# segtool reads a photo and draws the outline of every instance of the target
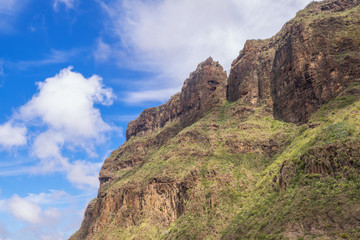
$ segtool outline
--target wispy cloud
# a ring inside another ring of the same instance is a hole
[[[8,33],[14,31],[14,26],[13,26],[16,20],[17,15],[20,14],[21,10],[24,9],[27,4],[28,0],[4,0],[0,1],[0,33]]]
[[[129,92],[125,93],[126,98],[123,98],[123,101],[129,104],[139,104],[144,102],[155,101],[159,101],[163,102],[169,99],[169,95],[170,96],[174,94],[179,90],[176,88],[172,88],[168,89],[150,90],[139,91],[135,92]]]
[[[111,48],[109,44],[105,43],[102,39],[98,39],[97,42],[95,51],[93,52],[94,58],[96,61],[100,62],[104,62],[108,60],[111,55]]]
[[[74,9],[75,5],[74,7],[75,0],[54,0],[53,3],[53,8],[56,12],[58,10],[61,5],[62,5],[67,9]]]
[[[9,237],[9,233],[4,225],[4,223],[0,221],[0,240],[9,240],[8,235]],[[1,205],[1,201],[0,204]],[[1,210],[1,206],[0,207]]]
[[[139,116],[139,114],[129,115],[118,115],[114,114],[116,115],[111,115],[106,117],[106,119],[107,119],[113,122],[128,122],[135,119]]]
[[[44,59],[13,62],[6,62],[6,65],[8,65],[11,67],[21,69],[21,70],[34,67],[41,67],[47,65],[54,64],[65,63],[69,62],[72,58],[80,56],[84,51],[83,49],[72,49],[67,51],[61,50],[51,49],[49,54],[42,58]]]
[[[4,68],[3,67],[4,63],[3,59],[0,59],[0,77],[4,76]]]
[[[4,83],[4,80],[2,79],[5,75],[4,70],[4,63],[3,59],[0,59],[0,87],[2,87]]]
[[[118,36],[118,44],[122,47],[116,49],[116,43],[112,54],[115,54],[120,65],[130,67],[134,66],[138,69],[153,72],[160,75],[147,81],[159,82],[167,88],[175,88],[179,89],[182,83],[191,71],[195,69],[198,63],[211,56],[229,70],[231,63],[237,56],[244,44],[246,39],[270,37],[278,31],[285,22],[294,16],[297,11],[305,6],[311,0],[296,0],[292,1],[284,0],[273,1],[267,0],[215,0],[211,1],[205,0],[188,0],[176,1],[170,0],[156,1],[134,0],[117,0],[109,2],[100,1],[101,6],[108,14],[110,22],[110,34]],[[154,90],[154,88],[143,88],[143,101],[155,100],[155,97],[146,97],[148,91]],[[173,93],[168,90],[168,97]],[[156,100],[163,100],[162,96]],[[135,96],[132,92],[129,96]]]

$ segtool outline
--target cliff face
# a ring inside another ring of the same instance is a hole
[[[277,45],[276,39],[270,39],[268,40],[250,40],[246,42],[244,47],[237,59],[233,61],[228,81],[227,99],[232,102],[242,99],[246,105],[253,106],[258,106],[265,103],[272,107],[270,84],[270,75],[274,60],[275,52]]]
[[[226,88],[227,76],[221,65],[210,57],[205,61],[201,63],[185,82],[180,93],[173,96],[168,102],[163,105],[145,110],[141,114],[137,119],[129,123],[126,133],[127,140],[132,136],[144,136],[162,128],[168,123],[179,120],[184,126],[187,126],[204,116],[210,109],[219,104],[223,104],[226,99]]]
[[[359,5],[359,1],[338,1],[313,2],[305,9],[297,14],[296,18],[287,23],[277,35],[270,39],[262,41],[248,41],[237,59],[233,62],[229,80],[229,85],[227,99],[232,102],[244,97],[246,103],[255,104],[261,104],[265,101],[272,104],[275,116],[286,121],[298,123],[306,123],[309,118],[320,106],[336,96],[351,83],[359,81],[360,57],[356,54],[359,50],[360,33],[358,29],[359,19],[359,12],[353,8]]]
[[[69,239],[285,239],[314,238],[321,239],[358,238],[360,221],[360,155],[360,2],[356,0],[328,0],[321,2],[313,2],[286,24],[279,33],[270,39],[247,41],[244,48],[233,62],[228,80],[222,67],[210,58],[200,64],[185,82],[181,92],[175,95],[164,105],[146,110],[135,120],[130,122],[126,134],[127,141],[106,160],[100,173],[100,187],[97,198],[88,205],[81,228]]]

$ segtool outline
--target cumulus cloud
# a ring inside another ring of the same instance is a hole
[[[101,77],[95,75],[87,79],[79,73],[72,72],[72,67],[68,67],[52,78],[48,78],[43,82],[38,82],[39,93],[34,95],[32,99],[20,109],[20,118],[26,121],[35,120],[40,120],[52,130],[58,133],[62,133],[63,137],[70,141],[71,140],[81,138],[96,138],[104,131],[110,130],[110,126],[102,120],[99,109],[94,108],[94,104],[98,103],[104,105],[111,105],[113,101],[113,95],[112,90],[103,86]]]
[[[26,127],[22,127],[14,126],[9,122],[6,123],[0,126],[0,146],[7,148],[11,147],[18,146],[26,145],[27,141],[26,135],[27,131]]]
[[[47,130],[39,135],[35,140],[34,146],[35,146],[34,152],[39,158],[59,157],[60,153],[60,148],[66,143],[73,145],[87,148],[87,144],[86,140],[92,139],[101,142],[104,137],[104,133],[111,130],[111,127],[103,121],[99,109],[94,107],[95,104],[110,105],[113,103],[114,96],[111,89],[103,86],[101,77],[95,75],[89,78],[85,78],[82,74],[71,71],[73,67],[67,67],[54,77],[46,79],[44,82],[37,83],[39,92],[33,96],[30,101],[20,108],[19,112],[16,118],[28,123],[36,122],[40,122],[47,126]]]
[[[152,1],[138,0],[117,0],[109,3],[101,2],[103,9],[108,13],[111,24],[111,34],[117,35],[122,49],[118,49],[117,55],[120,65],[127,64],[143,70],[154,72],[162,76],[152,79],[153,85],[144,90],[143,94],[147,95],[148,91],[162,86],[170,89],[175,87],[179,90],[182,83],[191,71],[195,70],[197,64],[210,56],[217,60],[228,70],[233,59],[235,59],[247,39],[270,37],[278,31],[285,22],[295,16],[296,12],[308,4],[311,0],[296,0],[292,1],[284,0],[271,1],[267,0],[255,0],[251,1],[245,0],[183,0],[179,1],[169,0]],[[139,97],[139,101],[147,101],[146,97]],[[168,96],[175,92],[169,91]]]
[[[67,157],[63,157],[62,152],[64,149],[73,151],[84,150],[91,156],[96,156],[94,149],[94,144],[103,142],[106,138],[105,133],[110,132],[113,128],[103,121],[99,109],[94,107],[95,104],[110,105],[113,103],[114,96],[111,89],[104,86],[100,77],[95,75],[89,78],[85,78],[82,74],[72,71],[72,66],[64,69],[57,75],[42,82],[37,83],[39,91],[34,95],[30,101],[20,108],[18,112],[14,118],[29,125],[39,125],[45,127],[46,130],[36,136],[33,142],[33,153],[37,158],[41,159],[41,164],[35,168],[32,169],[32,173],[46,173],[54,171],[62,171],[67,173],[68,179],[77,186],[82,187],[86,185],[96,188],[98,185],[97,175],[100,168],[100,163],[94,163],[78,161],[72,164]]]
[[[118,131],[119,129],[108,124],[102,119],[100,111],[95,105],[111,105],[115,97],[111,89],[104,86],[101,77],[94,75],[88,78],[79,73],[73,71],[71,66],[60,71],[60,73],[37,84],[38,92],[33,95],[32,99],[22,106],[15,112],[10,121],[0,126],[0,146],[7,148],[24,145],[28,142],[33,156],[41,161],[33,167],[18,167],[9,171],[2,172],[3,175],[20,174],[28,173],[33,174],[45,174],[55,172],[62,172],[66,174],[68,180],[79,188],[98,188],[98,175],[102,162],[84,161],[70,159],[64,156],[64,151],[75,153],[82,152],[93,158],[98,157],[96,153],[96,146],[105,142],[111,131]],[[18,215],[19,218],[25,218],[29,215]],[[23,200],[14,198],[19,204]],[[37,216],[34,212],[28,216]],[[38,211],[35,206],[32,211]],[[35,222],[37,218],[31,220]]]
[[[53,8],[54,10],[58,10],[59,7],[62,3],[66,8],[67,9],[73,9],[74,7],[74,0],[54,0],[53,3]]]

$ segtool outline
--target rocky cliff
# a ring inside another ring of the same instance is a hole
[[[227,75],[220,64],[209,57],[207,60],[199,64],[197,68],[184,83],[181,92],[173,96],[168,102],[161,106],[147,109],[143,111],[137,119],[129,123],[126,133],[127,140],[132,136],[143,136],[153,132],[162,128],[168,123],[174,121],[180,121],[184,127],[189,125],[202,117],[211,109],[216,105],[223,104],[226,99],[226,95]]]
[[[270,39],[247,41],[244,48],[233,62],[228,80],[221,66],[210,58],[200,64],[185,82],[181,92],[175,95],[164,105],[146,110],[135,120],[130,122],[126,133],[127,141],[106,160],[100,173],[100,187],[97,198],[88,205],[81,228],[69,239],[309,239],[356,239],[360,238],[360,109],[360,2],[356,0],[326,0],[311,3],[284,26],[279,33]]]
[[[229,78],[229,85],[227,99],[232,102],[242,98],[249,104],[261,104],[265,101],[273,106],[275,116],[286,121],[298,123],[304,123],[320,106],[336,96],[351,83],[359,80],[360,59],[358,54],[360,45],[360,40],[358,10],[354,8],[360,4],[358,0],[314,2],[298,13],[296,17],[287,23],[277,35],[270,39],[260,41],[256,40],[247,41],[238,58],[233,62]]]

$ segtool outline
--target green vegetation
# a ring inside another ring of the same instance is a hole
[[[308,124],[300,126],[275,120],[265,107],[244,111],[244,106],[239,102],[225,104],[221,107],[213,109],[209,114],[196,123],[184,129],[164,144],[146,155],[145,162],[131,169],[120,170],[117,181],[108,188],[107,192],[115,192],[124,186],[138,184],[146,186],[151,178],[166,179],[181,182],[194,171],[197,177],[189,191],[183,214],[168,227],[158,223],[151,215],[144,215],[144,219],[137,225],[118,228],[115,220],[98,234],[95,239],[130,239],[290,239],[358,239],[360,235],[359,219],[360,209],[360,84],[352,84],[347,90],[324,106],[312,117]],[[132,138],[130,143],[148,141],[167,129],[173,127],[175,123],[171,123],[162,130],[144,138]],[[158,208],[161,213],[165,212],[166,206]],[[129,158],[125,153],[119,160]]]
[[[358,84],[354,84],[342,95],[332,100],[329,104],[325,105],[314,115],[309,124],[310,128],[304,129],[300,133],[282,154],[262,173],[262,177],[258,182],[243,206],[242,211],[235,217],[230,225],[222,233],[224,239],[285,239],[296,236],[300,239],[306,236],[318,239],[335,239],[340,238],[356,239],[360,238],[359,226],[360,202],[360,179],[359,175],[360,165],[360,141],[359,130],[360,122],[359,115],[360,105],[359,96],[345,94],[359,88]],[[326,167],[329,160],[339,165],[328,169]],[[288,181],[285,189],[280,183],[279,178],[282,178],[282,182]],[[316,123],[316,128],[312,126]],[[321,152],[321,148],[326,150]],[[312,158],[310,162],[308,158]]]

